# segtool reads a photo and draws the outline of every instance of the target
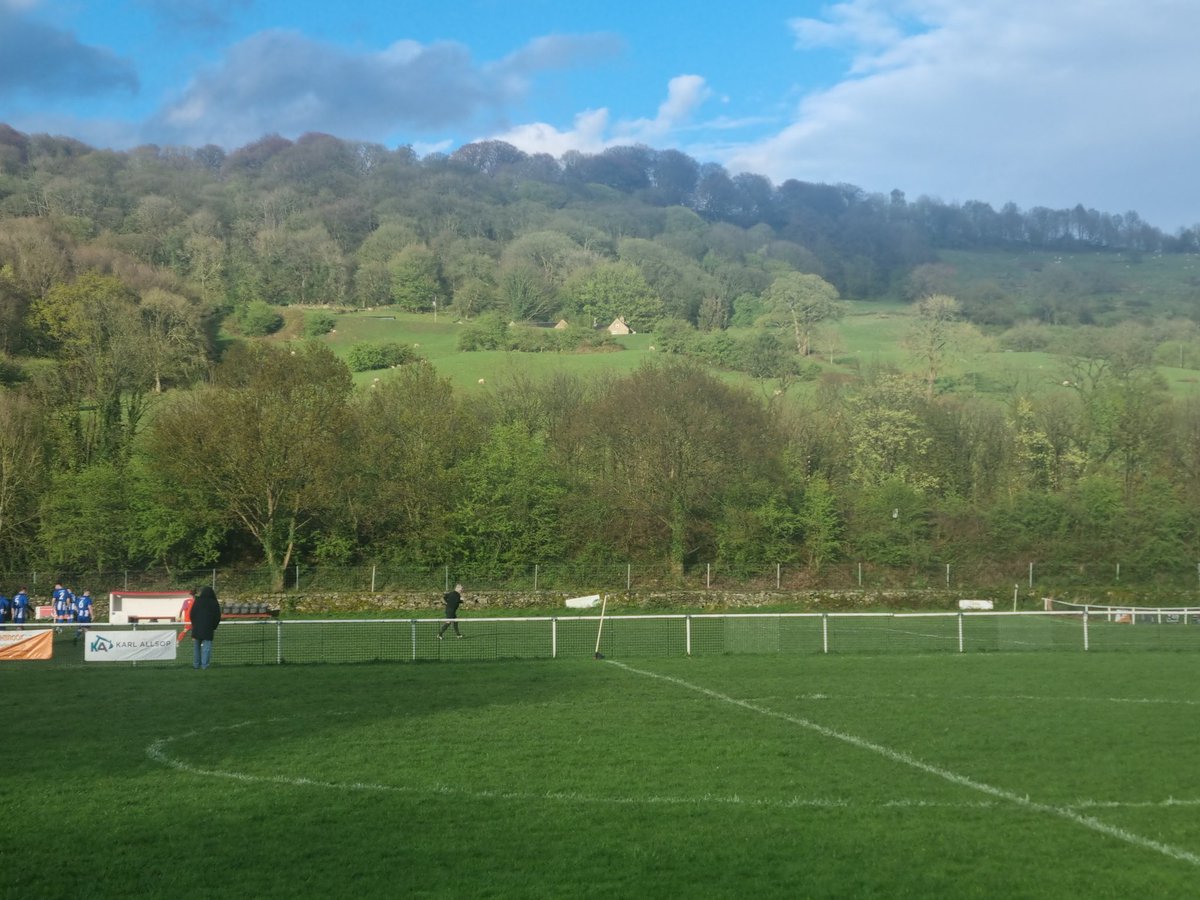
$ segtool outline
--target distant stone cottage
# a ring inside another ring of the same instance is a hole
[[[630,327],[623,316],[617,316],[607,328],[608,332],[613,335],[627,335],[636,333]]]

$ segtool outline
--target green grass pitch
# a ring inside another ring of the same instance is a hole
[[[0,665],[6,700],[0,801],[6,838],[0,897],[746,897],[1192,897],[1200,893],[1200,742],[1193,653],[1145,652],[706,656],[397,664],[174,667]]]

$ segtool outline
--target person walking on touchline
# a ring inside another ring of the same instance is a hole
[[[443,595],[444,609],[444,621],[438,632],[438,640],[442,639],[447,629],[452,625],[457,638],[462,638],[457,619],[457,611],[462,602],[463,585],[458,582],[453,589]]]

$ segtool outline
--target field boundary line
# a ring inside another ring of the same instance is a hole
[[[1054,816],[1074,823],[1096,832],[1143,849],[1147,849],[1194,866],[1200,866],[1200,856],[1185,849],[1162,843],[1076,812],[1071,808],[1046,804],[924,761],[906,753],[849,733],[825,726],[802,717],[784,713],[695,684],[674,676],[642,669],[608,658],[607,663],[632,674],[663,681],[746,710],[793,724],[820,735],[875,754],[958,785],[1029,810]]]
[[[218,731],[236,731],[258,725],[301,717],[285,717],[245,721],[229,725],[215,726],[157,739],[147,746],[146,755],[150,760],[180,772],[205,777],[217,777],[240,782],[303,788],[316,788],[339,791],[361,791],[387,793],[452,795],[489,800],[541,800],[572,803],[616,806],[637,805],[689,806],[716,805],[790,809],[796,808],[838,809],[867,807],[890,808],[939,808],[962,809],[994,808],[997,804],[993,801],[955,802],[897,799],[871,803],[854,802],[840,798],[811,798],[795,797],[777,800],[706,794],[697,797],[647,796],[594,796],[576,792],[550,791],[540,793],[490,789],[473,790],[439,783],[425,786],[363,782],[335,782],[305,777],[274,774],[254,774],[225,769],[214,769],[185,762],[171,755],[166,748],[175,742]]]

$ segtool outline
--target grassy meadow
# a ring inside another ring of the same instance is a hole
[[[1143,653],[791,656],[581,660],[191,668],[2,666],[0,676],[13,703],[3,733],[10,773],[0,784],[9,849],[0,876],[0,897],[397,897],[1194,897],[1200,889],[1200,784],[1189,761],[1199,749],[1192,653]]]
[[[1189,256],[1148,256],[1138,260],[1123,254],[984,253],[944,252],[943,260],[964,295],[985,285],[1006,298],[1005,303],[1023,317],[1048,295],[1070,291],[1073,297],[1083,296],[1098,325],[1125,320],[1190,315],[1200,297],[1200,259]],[[461,352],[456,348],[462,325],[453,315],[412,314],[391,307],[338,315],[336,332],[323,338],[341,356],[357,343],[398,343],[411,345],[459,389],[472,390],[513,377],[537,378],[555,372],[589,375],[628,372],[655,355],[653,333],[617,337],[621,351],[568,353]],[[811,360],[822,372],[854,376],[876,365],[916,371],[919,365],[903,342],[914,315],[910,304],[893,300],[852,300],[843,319],[819,330]],[[1004,398],[1017,389],[1027,393],[1059,389],[1067,373],[1061,359],[1048,352],[1023,352],[1001,349],[996,339],[1002,328],[984,327],[981,339],[948,352],[940,380],[941,389]],[[1185,365],[1158,367],[1174,395],[1200,395],[1200,372]],[[278,337],[293,338],[299,333],[303,312],[289,309],[288,326]],[[386,377],[386,372],[357,373],[359,384]],[[751,385],[748,375],[723,373],[729,380]]]

